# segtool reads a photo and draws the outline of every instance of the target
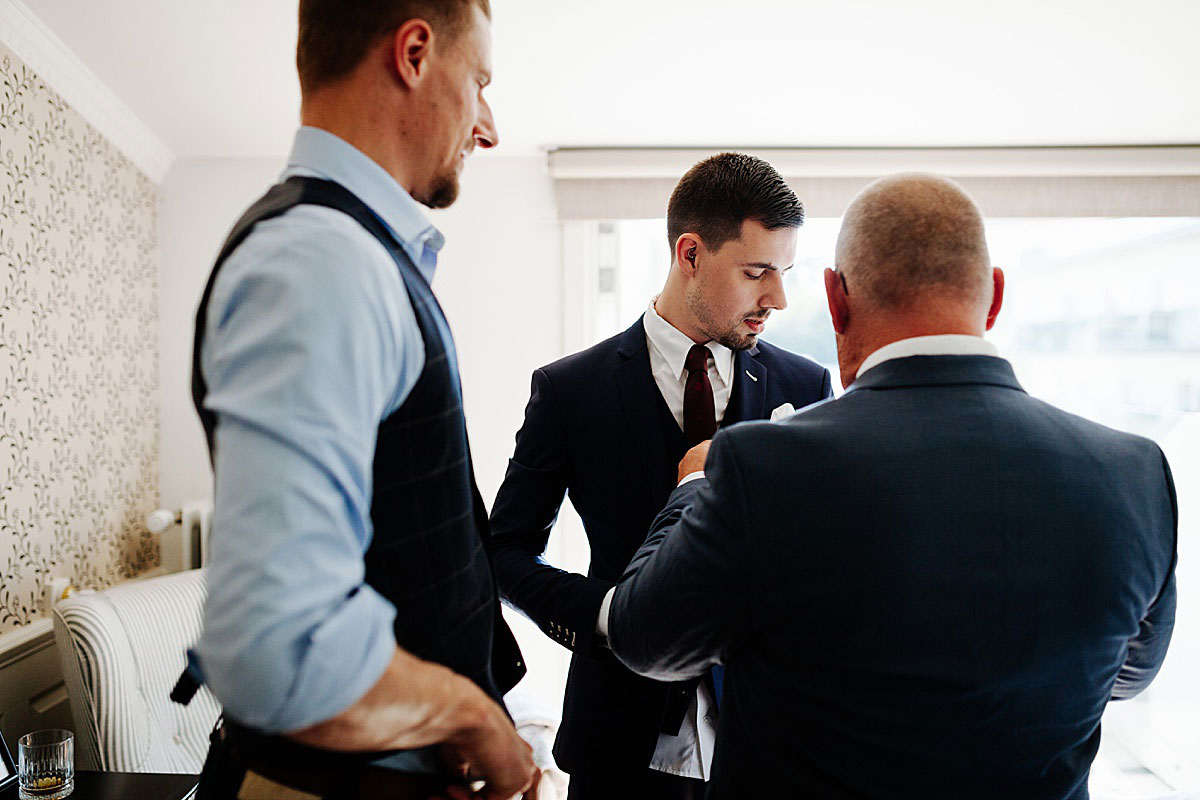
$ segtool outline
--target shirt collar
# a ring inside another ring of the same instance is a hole
[[[649,344],[657,350],[667,363],[675,375],[683,376],[687,355],[694,343],[691,338],[677,329],[658,314],[654,306],[657,297],[652,300],[643,320]],[[733,351],[715,341],[710,341],[705,344],[712,355],[719,376],[726,386],[731,386],[734,356]]]
[[[872,368],[888,360],[921,355],[973,355],[998,356],[998,350],[993,344],[978,336],[950,334],[915,337],[899,340],[883,346],[872,353],[863,361],[856,375],[856,379]]]
[[[427,280],[432,282],[438,254],[444,243],[444,237],[427,219],[421,207],[391,175],[367,155],[336,135],[319,128],[304,126],[297,131],[283,179],[297,175],[323,178],[337,182],[352,192],[370,207],[395,236]]]

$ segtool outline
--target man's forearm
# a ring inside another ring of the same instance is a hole
[[[329,720],[288,735],[293,739],[310,746],[341,751],[378,751],[440,745],[443,760],[448,772],[483,779],[484,787],[477,796],[484,798],[508,798],[534,787],[538,774],[529,745],[520,738],[506,712],[469,680],[440,665],[421,660],[397,647],[392,659],[380,680],[361,698],[349,708]]]
[[[442,665],[422,660],[397,647],[383,675],[369,691],[353,705],[331,719],[286,735],[301,743],[325,749],[344,751],[375,751],[417,748],[481,734],[495,721],[496,713],[504,714],[495,703],[472,682]]]
[[[679,537],[677,544],[687,545],[690,531],[677,531],[684,511],[691,506],[704,481],[693,481],[676,488],[654,522],[646,540],[633,558],[615,589],[609,620],[610,646],[619,660],[636,673],[661,681],[685,680],[702,674],[712,663],[708,644],[700,643],[707,638],[706,626],[713,616],[700,609],[696,602],[679,603],[677,598],[693,596],[691,568],[701,566],[681,551],[679,561],[672,557],[664,559],[659,552],[671,536]],[[706,590],[703,595],[715,594]]]

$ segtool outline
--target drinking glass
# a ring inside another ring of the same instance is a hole
[[[24,800],[58,800],[71,794],[74,787],[74,766],[73,761],[74,739],[72,731],[52,729],[26,734],[19,739],[19,799]]]

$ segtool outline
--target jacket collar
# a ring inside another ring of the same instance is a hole
[[[658,314],[652,301],[642,318],[650,348],[657,351],[670,367],[673,374],[677,376],[683,376],[687,357],[695,343],[689,337]],[[709,351],[718,374],[726,386],[732,386],[733,370],[735,359],[735,352],[715,341],[710,341],[705,344]]]
[[[897,340],[878,348],[863,361],[857,372],[856,379],[875,366],[888,360],[919,355],[975,355],[998,356],[999,352],[994,344],[980,336],[956,334],[937,334],[913,337]]]
[[[880,390],[929,386],[964,385],[973,384],[998,386],[1023,392],[1010,363],[1003,358],[978,355],[949,355],[929,356],[922,355],[888,360],[870,369],[851,384],[846,393],[862,390]]]
[[[644,324],[642,316],[639,316],[635,322],[621,334],[618,347],[618,354],[624,359],[628,359],[643,353],[648,354],[647,344]]]
[[[641,316],[621,335],[617,351],[619,357],[614,376],[622,412],[631,441],[639,454],[639,461],[644,469],[647,489],[659,485],[666,470],[666,444],[656,405],[659,401],[658,390],[651,372],[648,347],[643,320]]]

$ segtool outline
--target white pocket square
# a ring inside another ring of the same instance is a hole
[[[770,421],[774,422],[789,417],[795,413],[795,408],[789,403],[784,403],[773,410],[771,414]]]

